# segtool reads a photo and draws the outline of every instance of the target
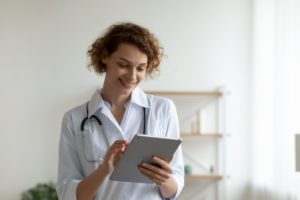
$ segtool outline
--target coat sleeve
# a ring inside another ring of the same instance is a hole
[[[170,199],[177,199],[180,194],[181,193],[184,186],[184,165],[181,145],[180,145],[174,154],[173,157],[172,161],[170,163],[173,168],[173,170],[172,174],[177,183],[178,188],[176,194]],[[176,108],[173,102],[170,99],[169,103],[169,106],[167,106],[166,111],[165,123],[166,137],[175,138],[180,138],[180,132],[178,118]]]
[[[76,149],[76,145],[75,141],[74,132],[71,119],[70,114],[65,114],[62,122],[60,139],[59,146],[59,155],[58,168],[57,193],[60,200],[76,200],[76,189],[78,184],[83,178],[80,167],[80,163],[78,155],[78,151]]]

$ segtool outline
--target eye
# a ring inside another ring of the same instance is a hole
[[[146,70],[146,67],[138,67],[137,70],[138,72],[142,72]]]
[[[129,65],[125,63],[117,63],[120,68],[125,68],[129,67]]]

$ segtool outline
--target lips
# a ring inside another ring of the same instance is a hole
[[[120,79],[120,81],[125,88],[131,88],[136,85],[136,81],[131,81]]]

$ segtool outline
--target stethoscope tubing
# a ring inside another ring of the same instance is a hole
[[[85,124],[87,120],[94,118],[98,123],[101,127],[102,123],[101,121],[97,116],[93,115],[90,117],[89,116],[89,111],[88,109],[89,101],[86,105],[86,112],[87,116],[82,120],[81,124],[80,128],[81,126],[81,131],[85,130],[84,129]]]

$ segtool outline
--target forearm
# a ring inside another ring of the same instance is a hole
[[[171,175],[170,177],[166,182],[159,186],[160,191],[163,197],[166,198],[170,198],[172,197],[176,194],[178,185],[177,184],[177,183],[173,177]]]
[[[96,170],[91,174],[79,183],[76,190],[76,194],[77,200],[91,200],[96,194],[99,188],[108,174],[107,169],[106,171],[102,165],[100,165],[97,170]]]

